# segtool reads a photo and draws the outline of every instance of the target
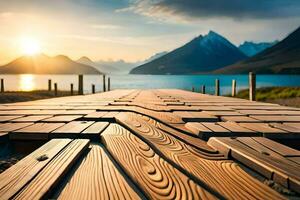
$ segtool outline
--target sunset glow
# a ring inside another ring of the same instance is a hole
[[[23,37],[22,39],[21,37],[20,43],[20,47],[23,54],[28,55],[30,56],[35,55],[41,52],[41,47],[39,41],[37,39],[29,37]]]

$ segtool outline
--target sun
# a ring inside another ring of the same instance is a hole
[[[41,48],[39,40],[35,38],[29,37],[23,37],[22,39],[21,37],[20,44],[21,50],[23,54],[31,56],[35,55],[41,52]]]

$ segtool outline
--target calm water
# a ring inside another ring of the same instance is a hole
[[[149,89],[160,88],[176,88],[180,89],[191,90],[192,86],[195,86],[196,91],[199,91],[201,85],[206,85],[206,89],[207,93],[213,93],[214,89],[215,79],[217,78],[220,80],[221,94],[229,94],[231,91],[232,78],[237,81],[237,89],[240,90],[248,87],[248,75],[111,75],[111,88],[114,89],[126,88],[124,89],[139,88]],[[48,79],[52,79],[52,83],[57,83],[59,90],[70,90],[70,84],[73,83],[75,90],[78,86],[78,75],[27,75],[2,75],[0,78],[4,78],[5,82],[5,90],[14,91],[20,90],[25,91],[40,89],[47,89],[48,85]],[[272,86],[300,86],[300,75],[257,75],[257,87]],[[102,76],[92,75],[86,75],[84,78],[84,87],[85,93],[90,93],[92,84],[96,84],[96,91],[102,91]]]

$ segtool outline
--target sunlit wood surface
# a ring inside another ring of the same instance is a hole
[[[46,143],[0,175],[0,199],[43,199],[47,198],[70,199],[282,199],[299,196],[300,186],[300,153],[297,149],[297,144],[300,144],[300,109],[272,104],[225,97],[207,95],[179,90],[117,90],[109,92],[82,96],[76,96],[0,105],[0,141],[29,143],[43,141]],[[280,186],[285,193],[268,186],[265,181],[272,181]]]

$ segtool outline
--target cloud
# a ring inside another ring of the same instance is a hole
[[[108,24],[93,24],[92,23],[91,28],[96,29],[110,30],[114,30],[122,28],[121,26]]]
[[[129,7],[118,10],[119,12],[130,11],[136,13],[161,19],[168,19],[170,16],[178,19],[187,20],[203,18],[211,18],[222,17],[236,19],[267,19],[278,18],[295,17],[300,16],[300,0],[132,0]]]

